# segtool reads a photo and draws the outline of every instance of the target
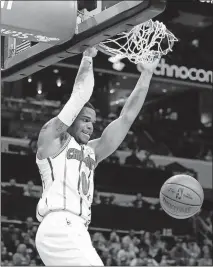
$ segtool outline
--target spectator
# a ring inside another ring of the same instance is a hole
[[[116,203],[116,196],[113,194],[111,194],[110,199],[110,203],[111,205],[115,205]]]
[[[37,151],[37,147],[38,133],[34,134],[30,141],[28,147],[29,145],[29,154],[35,154]]]
[[[202,249],[202,254],[209,253],[210,253],[211,249],[209,245],[207,245],[207,244],[203,246]]]
[[[140,242],[140,240],[136,237],[138,236],[134,236],[132,240],[132,245],[133,247],[132,248],[135,253],[138,253],[139,251],[139,247],[138,249]]]
[[[140,253],[137,253],[136,257],[135,258],[131,260],[130,265],[131,266],[146,266],[146,264],[145,260],[140,257]]]
[[[106,240],[102,233],[98,232],[97,232],[93,235],[92,240],[93,245],[97,251],[97,253],[101,256],[103,251],[106,249]]]
[[[135,207],[138,209],[144,208],[143,207],[143,201],[141,200],[139,201],[138,201]]]
[[[142,161],[142,163],[141,163],[143,168],[156,168],[156,166],[153,160],[150,159],[151,155],[151,153],[147,151],[145,153],[145,157]]]
[[[13,253],[15,253],[16,249],[16,240],[19,240],[20,236],[19,231],[17,228],[16,230],[13,224],[10,224],[8,228],[6,228],[4,234],[3,232],[4,243],[7,248],[7,250]]]
[[[109,254],[106,260],[106,262],[105,266],[114,266],[112,256]]]
[[[168,257],[167,253],[166,255],[165,253],[164,256],[163,254],[160,262],[159,265],[162,266],[169,266]]]
[[[4,243],[5,242],[1,242],[1,260],[3,261],[7,261],[11,260],[12,254],[10,251],[8,254],[7,248]]]
[[[108,243],[108,247],[111,253],[111,255],[114,256],[112,255],[117,255],[117,253],[121,248],[120,239],[116,232],[117,231],[113,231],[110,233],[110,237]],[[113,256],[112,259],[112,264],[114,260]]]
[[[139,251],[138,247],[137,247],[140,242],[140,241],[135,234],[135,231],[132,229],[131,229],[128,234],[129,235],[124,236],[122,240],[123,243],[128,243],[129,245],[130,250],[136,253],[140,252]]]
[[[201,266],[212,266],[213,262],[212,263],[212,258],[209,251],[203,253],[203,257],[199,260],[198,261],[198,265]]]
[[[212,221],[210,216],[208,216],[205,221],[206,225],[206,231],[211,234],[212,234]]]
[[[101,256],[101,260],[102,259],[104,265],[107,266],[108,266],[107,263],[109,261],[110,253],[109,255],[109,250],[110,249],[107,248],[103,249]]]
[[[162,242],[161,237],[161,231],[159,230],[155,232],[154,235],[156,239],[156,241],[158,241]],[[164,243],[165,243],[165,242],[164,241]]]
[[[162,256],[162,254],[166,252],[165,243],[160,240],[157,241],[155,236],[153,236],[152,239],[151,243],[149,247],[149,256],[150,256],[158,262],[161,262]]]
[[[132,133],[132,139],[129,143],[129,148],[133,150],[137,150],[139,147],[139,143],[138,136],[134,133]]]
[[[212,162],[213,157],[212,154],[211,150],[208,150],[207,154],[204,156],[204,160]]]
[[[136,257],[131,261],[130,266],[146,266],[147,264],[147,259],[148,255],[147,251],[143,248],[140,248],[139,252],[138,252]]]
[[[37,266],[36,262],[37,261],[33,259],[33,260],[30,261],[30,266]]]
[[[15,197],[19,196],[23,193],[23,189],[22,188],[17,186],[16,179],[12,178],[11,180],[10,178],[9,185],[5,186],[4,188],[6,192]],[[13,204],[14,206],[14,203]]]
[[[182,241],[181,240],[177,240],[176,244],[172,249],[170,253],[171,257],[171,258],[175,260],[177,265],[181,265],[182,263],[182,259],[186,258],[188,257],[188,253],[185,251],[186,245],[187,244],[182,243]]]
[[[1,266],[12,266],[8,260],[5,260],[1,262]]]
[[[23,236],[23,244],[25,244],[27,248],[27,251],[31,257],[32,258],[34,258],[36,254],[35,243],[35,241],[34,240],[30,238],[29,234],[24,233]]]
[[[199,256],[201,251],[199,247],[195,241],[194,240],[189,242],[188,243],[188,247],[185,248],[185,250],[189,255],[191,257],[195,259],[197,259]]]
[[[118,263],[119,266],[124,265],[126,266],[129,265],[132,259],[135,258],[135,252],[130,249],[130,244],[127,242],[122,242],[121,246],[123,247],[119,250],[117,257]]]
[[[30,263],[30,259],[31,261],[30,257],[27,252],[27,248],[25,244],[19,244],[17,250],[17,251],[13,256],[13,262],[14,266],[28,266]]]
[[[199,231],[206,240],[206,243],[207,241],[209,245],[210,243],[212,247],[212,221],[210,216],[209,216],[205,219],[203,219],[199,214],[196,218],[198,225],[198,227]]]
[[[36,235],[38,227],[37,226],[33,226],[32,229],[28,230],[28,232],[27,232],[32,240],[35,240]]]
[[[125,162],[126,165],[137,166],[141,166],[141,161],[137,156],[137,152],[138,152],[137,148],[135,148],[132,150],[132,154],[130,156],[126,157]]]
[[[186,264],[189,266],[196,266],[197,264],[197,262],[195,258],[192,257],[186,260]]]
[[[132,228],[127,235],[122,238],[122,242],[125,242],[132,243],[133,239],[135,236],[135,232]]]
[[[144,243],[144,240],[145,232],[146,231],[142,230],[138,233],[140,234],[139,238],[140,242],[140,244]]]
[[[112,156],[109,156],[108,162],[112,164],[120,165],[118,164],[120,164],[119,159],[118,155],[117,157],[117,152],[116,151],[112,154],[110,155]]]
[[[27,217],[26,221],[25,222],[25,232],[28,232],[28,230],[32,230],[33,226],[34,226],[34,222],[32,217]]]
[[[36,266],[44,266],[44,265],[39,255],[40,254],[37,254],[35,259],[36,263]]]
[[[94,190],[93,203],[93,205],[101,204],[101,200],[99,192],[96,190]]]
[[[110,233],[109,242],[109,243],[114,242],[118,242],[116,243],[120,242],[120,238],[115,230],[114,230]]]
[[[158,266],[158,263],[152,258],[147,258],[146,261],[147,262],[147,266]]]
[[[117,256],[119,249],[120,251],[120,245],[119,247],[115,248],[117,247],[112,247],[110,250],[111,258],[112,256],[111,262],[112,260],[112,266],[117,266],[118,265]],[[119,244],[121,245],[120,242]]]
[[[115,196],[113,195],[109,195],[111,196],[106,196],[102,197],[102,200],[103,204],[108,205],[113,205],[115,200]]]
[[[151,233],[147,231],[146,233],[145,231],[144,238],[144,244],[149,247],[151,244]]]
[[[37,196],[34,183],[32,183],[34,182],[30,180],[24,188],[24,194],[23,194],[24,196],[33,197],[37,197]]]
[[[138,208],[142,208],[143,207],[143,203],[142,194],[140,193],[139,192],[136,196],[135,200],[133,200],[133,203],[132,201],[134,207]]]

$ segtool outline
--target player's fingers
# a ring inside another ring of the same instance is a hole
[[[86,49],[84,53],[84,55],[94,57],[96,56],[98,51],[96,47],[90,47]]]

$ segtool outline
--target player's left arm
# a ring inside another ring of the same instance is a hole
[[[120,145],[126,136],[130,128],[140,111],[144,103],[147,94],[154,69],[157,67],[159,60],[155,60],[151,65],[151,63],[147,64],[143,64],[143,70],[137,83],[133,91],[127,100],[121,112],[119,118],[110,123],[103,132],[101,137],[97,139],[92,140],[87,144],[94,149],[97,163],[98,163],[113,153]]]

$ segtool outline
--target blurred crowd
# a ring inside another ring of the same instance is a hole
[[[212,249],[212,242],[208,239],[203,238],[199,241],[189,236],[185,236],[177,237],[172,235],[172,229],[166,233],[159,231],[152,233],[141,230],[140,233],[130,229],[129,233],[125,234],[115,230],[102,232],[98,231],[99,232],[90,229],[90,232],[93,245],[95,247],[105,266],[189,266],[212,266],[212,257],[211,253]],[[35,244],[35,240],[38,224],[34,222],[32,218],[28,217],[24,223],[20,224],[7,223],[1,229],[1,266],[44,266],[36,250]]]
[[[169,114],[172,112],[170,109],[163,111],[161,109],[152,111],[144,109],[140,115],[137,118],[123,142],[119,148],[120,150],[135,151],[146,150],[153,154],[187,158],[204,160],[207,161],[212,161],[213,146],[211,137],[212,129],[212,124],[205,125],[201,124],[191,128],[188,128],[177,121],[171,119]],[[31,140],[29,144],[29,149],[26,153],[35,152],[38,134],[43,124],[54,116],[58,114],[63,105],[60,101],[53,101],[47,100],[41,96],[37,96],[37,98],[29,98],[23,99],[7,97],[2,97],[2,135],[11,137],[27,139]],[[118,111],[103,115],[98,108],[96,109],[97,119],[92,138],[96,138],[100,136],[106,126],[113,120],[119,116],[120,110],[121,107],[118,107]]]
[[[42,261],[38,255],[35,245],[35,238],[37,230],[37,226],[34,225],[33,219],[29,217],[26,221],[23,227],[17,227],[16,228],[14,224],[10,224],[6,227],[1,227],[1,266],[36,266],[43,265]]]
[[[103,261],[106,266],[177,266],[175,265],[183,266],[187,265],[194,266],[212,266],[211,249],[213,248],[205,241],[198,243],[193,239],[187,236],[180,238],[171,238],[171,236],[164,236],[159,232],[153,233],[141,231],[141,233],[137,235],[132,229],[128,234],[122,237],[122,236],[116,233],[116,231],[112,231],[108,239],[101,233],[95,233],[92,237],[93,245],[97,250]]]
[[[132,207],[140,209],[142,208],[154,210],[162,210],[160,203],[158,198],[148,198],[143,196],[142,193],[137,193],[137,195],[136,196],[132,195],[126,195],[123,198],[119,197],[122,194],[117,194],[102,192],[97,191],[99,190],[94,190],[93,203],[93,205],[97,205],[101,204],[108,205],[115,205],[119,206]],[[13,196],[24,196],[36,198],[40,198],[42,194],[42,187],[40,186],[36,186],[32,180],[29,180],[27,184],[21,184],[17,183],[15,178],[9,179],[9,183],[2,183],[1,186],[2,194],[6,194],[12,197]],[[11,202],[11,209],[12,211],[14,207],[15,208]]]
[[[125,231],[105,229],[101,232],[90,228],[90,232],[93,244],[106,266],[186,266],[212,266],[212,212],[202,213],[191,218],[191,223],[193,226],[193,236],[174,236],[172,229],[164,229],[151,233],[143,230],[136,232],[132,230],[124,234]],[[35,243],[35,236],[37,231],[38,223],[33,221],[33,218],[28,217],[24,223],[17,221],[20,218],[6,218],[2,219],[3,225],[1,229],[1,266],[38,266],[43,264],[36,250]],[[38,191],[32,180],[28,184],[20,186],[15,179],[11,179],[9,184],[2,187],[3,192],[13,196],[22,194],[28,197],[38,197]],[[143,209],[147,207],[151,209],[161,208],[157,201],[154,205],[147,203],[140,192],[130,202],[126,201],[125,205],[129,207],[139,208]],[[102,204],[111,205],[120,205],[112,194],[105,196],[96,190],[94,194],[94,205]],[[15,219],[16,222],[10,220]],[[125,218],[128,220],[128,216]]]

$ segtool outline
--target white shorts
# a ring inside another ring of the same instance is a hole
[[[43,262],[46,266],[73,266],[71,265],[80,266],[103,266],[103,262],[101,260],[92,244],[91,239],[86,227],[85,227],[83,219],[80,217],[65,211],[59,211],[55,212],[52,212],[45,216],[38,229],[36,236],[36,247],[41,258]]]

